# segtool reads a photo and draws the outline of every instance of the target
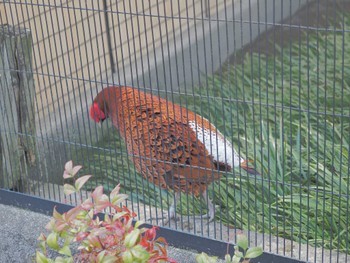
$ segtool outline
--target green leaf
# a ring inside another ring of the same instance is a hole
[[[69,247],[70,246],[65,245],[67,246],[63,246],[58,252],[61,254],[68,256],[72,256],[71,251]]]
[[[112,263],[117,262],[118,258],[116,256],[108,255],[103,258],[103,263]]]
[[[254,258],[258,257],[263,254],[263,249],[260,247],[253,247],[248,249],[245,255],[245,258]]]
[[[38,243],[40,244],[38,245],[42,252],[46,254],[46,250],[47,252],[46,247],[46,241],[42,241]]]
[[[141,220],[140,221],[136,221],[135,225],[134,226],[135,228],[139,228],[141,225],[145,224],[145,222]]]
[[[73,263],[73,259],[72,257],[66,258],[61,257],[57,257],[54,262],[55,263]]]
[[[124,252],[122,258],[124,263],[133,263],[133,257],[132,253],[128,250]]]
[[[140,245],[136,245],[136,246],[132,248],[131,253],[133,254],[134,258],[142,262],[147,262],[147,261],[150,257],[150,253],[146,250]]]
[[[217,262],[218,257],[213,256],[213,257],[210,256],[203,252],[202,253],[196,256],[196,262],[199,263],[213,263]]]
[[[133,247],[136,243],[140,236],[141,232],[139,229],[134,229],[134,230],[127,234],[125,238],[124,243],[127,248],[129,248]]]
[[[239,263],[241,259],[242,258],[236,255],[235,254],[232,258],[231,263]]]
[[[75,183],[75,187],[76,191],[79,191],[86,182],[90,179],[91,175],[87,175],[83,176],[77,179]]]
[[[38,251],[36,253],[36,263],[48,263],[48,260],[45,255]]]
[[[244,250],[244,251],[248,249],[248,238],[243,234],[237,234],[237,245]]]
[[[58,234],[54,232],[53,232],[49,234],[47,238],[47,243],[49,247],[55,250],[58,250],[59,249],[58,240]]]
[[[240,258],[242,258],[244,256],[242,252],[240,251],[238,250],[240,249],[236,249],[234,255],[235,255]]]
[[[230,254],[226,254],[225,257],[225,263],[231,263],[231,259],[232,259]]]
[[[120,218],[129,213],[125,212],[119,212],[113,215],[113,221],[115,221]]]
[[[104,257],[106,252],[107,251],[103,250],[98,254],[97,258],[97,262],[99,263],[103,262]]]
[[[64,193],[65,195],[69,195],[76,192],[76,191],[75,187],[69,184],[64,184]]]
[[[115,195],[112,199],[111,197],[111,202],[113,205],[117,205],[122,202],[128,198],[128,195],[124,194],[117,194],[119,195]]]

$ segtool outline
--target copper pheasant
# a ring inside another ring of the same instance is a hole
[[[254,168],[248,166],[248,162],[238,155],[231,144],[217,128],[206,119],[185,108],[157,96],[146,93],[136,88],[113,86],[104,89],[96,96],[90,109],[90,117],[97,122],[101,122],[109,117],[126,143],[128,153],[139,173],[153,183],[165,189],[175,190],[174,201],[170,207],[167,221],[175,217],[176,203],[179,193],[182,192],[196,196],[203,195],[208,207],[208,216],[210,220],[214,220],[215,209],[212,203],[207,197],[206,191],[208,184],[220,178],[221,171],[229,171],[234,167],[240,167],[253,174],[258,174]]]

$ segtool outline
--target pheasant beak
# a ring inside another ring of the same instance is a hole
[[[254,166],[254,162],[249,160],[248,162],[248,160],[244,160],[240,165],[241,168],[245,170],[250,174],[255,175],[262,175],[257,171],[255,170]],[[250,165],[249,167],[249,163],[252,163],[251,167]]]

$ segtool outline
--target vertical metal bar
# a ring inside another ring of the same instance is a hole
[[[321,189],[320,184],[321,184],[320,179],[320,166],[319,161],[321,157],[320,150],[320,134],[321,133],[317,132],[316,137],[316,163],[317,161],[316,168],[316,185],[317,189],[316,194],[316,200],[320,200],[319,196],[320,192],[319,189]],[[319,31],[320,27],[320,4],[318,1],[317,6],[317,17],[316,34],[317,38],[316,43],[316,49],[320,51],[320,35]],[[316,241],[315,242],[314,254],[315,260],[319,260],[318,258],[319,254],[318,253],[317,246],[323,245],[323,236],[321,239],[321,245],[316,233],[323,230],[317,230],[322,227],[317,225],[316,224],[315,229],[314,237]],[[320,68],[321,70],[320,61],[320,57],[318,54],[317,58],[316,73],[316,84],[319,88],[320,82]],[[320,100],[320,89],[317,89],[316,94],[316,112],[319,116],[321,107]],[[315,216],[316,218],[324,216],[320,212],[320,204],[322,201],[316,203]],[[317,119],[316,124],[316,130],[318,131],[320,128],[320,121],[321,120]],[[310,59],[312,55],[308,55],[308,59]],[[309,119],[310,125],[312,120]],[[312,47],[308,46],[308,50]],[[321,254],[321,261],[323,257]],[[310,200],[310,195],[309,198]]]
[[[290,128],[288,132],[287,141],[292,140],[293,136],[293,128],[292,121],[293,117],[292,104],[293,95],[292,91],[293,87],[292,82],[292,69],[294,68],[294,64],[292,62],[292,43],[290,42],[288,46],[289,46],[288,55],[289,53],[289,68],[288,77],[290,81],[289,82],[289,102],[287,102],[289,106],[289,124]],[[290,232],[293,233],[294,231],[294,226],[297,222],[294,221],[294,199],[293,180],[289,180],[290,185],[291,209],[291,228]],[[292,40],[292,1],[294,0],[290,0],[289,3],[289,7],[290,11],[289,16],[289,21],[287,38]],[[290,157],[286,156],[287,160],[289,159],[289,163],[293,163],[293,143],[290,143]],[[295,246],[294,245],[294,239],[291,239],[291,247]],[[293,249],[291,249],[290,254],[291,257],[293,257]],[[282,38],[282,46],[283,44],[284,40]]]
[[[103,0],[103,2],[104,18],[106,29],[107,42],[109,53],[108,51],[109,55],[111,68],[112,73],[116,73],[115,66],[113,52],[112,44],[111,39],[110,28],[108,14],[107,0]]]
[[[341,55],[341,63],[342,67],[341,74],[341,106],[342,104],[341,111],[341,123],[340,134],[342,135],[340,147],[341,151],[343,150],[343,146],[348,152],[350,151],[350,132],[348,137],[344,134],[345,129],[345,123],[346,115],[344,111],[346,107],[346,103],[344,101],[344,91],[346,88],[344,80],[345,76],[345,51],[346,53],[345,46],[345,35],[350,33],[349,31],[345,31],[345,13],[343,10],[341,17],[342,32],[341,45],[342,54]],[[339,177],[342,178],[344,177],[348,179],[350,172],[350,168],[349,157],[343,161],[343,156],[341,153],[340,158],[340,172]],[[346,231],[345,237],[346,243],[345,251],[349,251],[349,231]],[[345,214],[349,215],[349,200],[345,206]],[[345,222],[345,229],[349,229],[349,216],[347,216]],[[344,161],[344,165],[347,165],[347,175],[343,173],[342,165]],[[348,198],[350,194],[349,187],[347,187],[346,195]],[[348,262],[348,252],[345,255],[345,262]],[[338,244],[340,244],[341,239],[341,235],[338,235]],[[338,253],[337,262],[340,262],[339,257],[339,250]],[[339,214],[338,221],[340,223],[340,212]],[[346,141],[349,147],[346,149]],[[342,4],[345,6],[345,3]],[[348,112],[349,114],[349,109]],[[350,122],[349,125],[350,127]],[[340,208],[340,203],[339,206]]]
[[[331,119],[333,124],[337,123],[336,122],[335,117],[336,112],[335,111],[336,82],[336,65],[337,51],[336,47],[337,43],[336,39],[337,21],[336,4],[334,0],[332,3],[333,12],[333,17],[331,13],[331,20],[333,24],[333,51],[332,49],[333,57],[333,74],[332,78],[333,78],[332,101],[332,117]],[[332,215],[337,213],[340,215],[341,211],[340,210],[340,206],[338,206],[339,210],[335,211],[334,207],[336,194],[334,192],[335,187],[335,183],[332,183],[331,190],[331,198],[330,205],[331,203],[331,208],[330,212]],[[330,237],[330,260],[331,262],[334,243],[335,236],[339,236],[339,233],[335,233],[331,230]],[[335,141],[334,139],[330,141],[331,145],[331,167],[334,167],[335,161],[334,163],[335,155]],[[332,125],[332,136],[331,138],[335,138],[336,134],[335,130],[335,126],[336,125]],[[332,172],[332,182],[336,182],[335,172]],[[330,225],[336,224],[331,216]],[[342,183],[339,177],[339,189]],[[334,257],[338,256],[338,252]],[[338,192],[341,193],[341,190]],[[340,169],[341,171],[341,166]]]
[[[302,126],[302,122],[301,99],[302,101],[301,94],[301,72],[302,68],[301,63],[301,29],[302,25],[300,20],[298,26],[297,30],[298,34],[297,40],[298,38],[298,66],[297,64],[298,69],[297,74],[298,74],[298,78],[297,82],[298,86],[298,104],[299,106],[297,110],[298,112],[298,121],[299,119],[298,127],[298,131],[300,140],[301,140],[302,132],[301,128]],[[298,169],[301,174],[302,168],[302,156],[301,158],[302,145],[303,144],[299,143],[299,147],[300,148],[296,149],[299,153],[299,159],[298,161],[299,165]],[[299,244],[298,249],[298,258],[301,258],[301,236],[298,241]],[[302,222],[302,208],[303,207],[299,206],[300,208],[299,212],[300,216],[299,218],[299,222]],[[298,183],[301,187],[302,184],[302,177],[300,175]],[[298,232],[302,232],[302,224],[299,224]],[[300,190],[299,193],[299,200],[301,200],[302,194]],[[307,245],[306,258],[308,258],[308,247]]]
[[[206,18],[210,18],[210,0],[201,0],[204,1],[204,13],[205,11],[204,16]]]
[[[277,45],[280,45],[281,50],[279,54],[281,58],[281,87],[276,87],[281,89],[281,114],[279,124],[279,128],[274,132],[280,131],[280,145],[276,147],[276,152],[280,151],[280,156],[276,156],[276,163],[280,157],[281,168],[283,169],[279,169],[280,175],[276,181],[281,181],[280,185],[281,185],[283,190],[282,195],[283,201],[285,198],[285,196],[290,194],[290,192],[286,191],[285,176],[284,178],[285,170],[285,154],[284,143],[285,139],[284,135],[285,135],[284,125],[285,117],[284,119],[285,111],[284,113],[285,97],[284,76],[285,72],[285,68],[283,56],[284,50],[283,36],[284,32],[283,24],[278,28],[280,31],[280,37],[279,41]],[[282,235],[283,241],[283,255],[286,255],[286,234]],[[283,217],[282,223],[283,229],[283,233],[286,233],[286,226],[285,222],[287,221]],[[284,10],[283,5],[284,1],[281,1],[281,9],[280,11],[282,19],[284,17],[283,10]],[[286,216],[285,206],[282,206],[283,216]],[[277,111],[275,111],[275,115],[277,115]],[[277,100],[275,102],[277,105]]]

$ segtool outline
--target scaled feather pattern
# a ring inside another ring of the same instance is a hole
[[[204,192],[208,184],[220,178],[220,171],[230,171],[233,166],[243,166],[246,162],[237,153],[230,142],[206,119],[185,108],[159,97],[142,91],[136,88],[114,86],[103,89],[96,97],[90,110],[91,118],[98,123],[109,117],[126,143],[128,153],[136,168],[139,173],[153,183],[166,189],[172,189],[176,192],[192,193],[197,196]]]

